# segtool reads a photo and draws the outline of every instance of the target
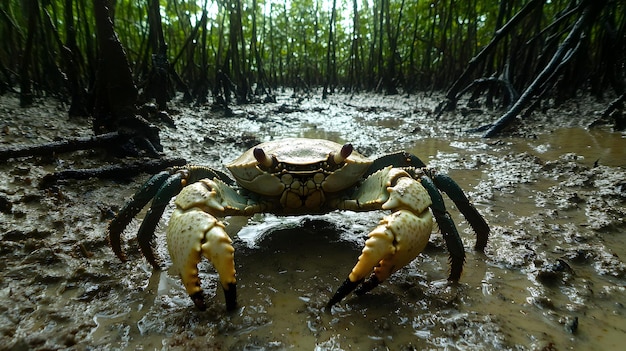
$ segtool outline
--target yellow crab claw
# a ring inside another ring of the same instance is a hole
[[[422,212],[419,216],[407,210],[400,210],[383,218],[378,226],[370,233],[357,263],[348,277],[353,282],[362,280],[373,272],[380,282],[384,281],[394,272],[411,262],[424,249],[428,242],[432,228],[433,219],[429,211]]]
[[[427,210],[417,214],[407,210],[399,210],[383,218],[375,229],[370,233],[357,263],[346,280],[328,303],[328,308],[340,301],[358,286],[363,283],[357,290],[356,294],[361,294],[370,290],[386,279],[393,273],[411,262],[426,246],[432,231],[433,221],[432,214]],[[370,279],[364,283],[365,278],[371,275]]]
[[[205,310],[205,306],[197,265],[203,255],[211,262],[219,275],[220,281],[225,293],[227,310],[232,310],[236,308],[236,283],[234,263],[234,250],[231,239],[224,230],[224,225],[213,216],[198,209],[183,210],[177,207],[173,213],[167,231],[167,243],[172,262],[174,271],[179,274],[187,292],[200,310]]]

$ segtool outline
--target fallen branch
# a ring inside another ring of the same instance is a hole
[[[185,159],[179,158],[164,158],[162,159],[156,159],[142,160],[127,164],[115,165],[89,169],[71,170],[65,170],[48,174],[43,177],[39,185],[40,188],[47,188],[60,181],[69,180],[83,180],[93,178],[120,180],[128,179],[141,173],[147,173],[151,174],[156,173],[169,167],[178,166],[182,166],[187,163]]]
[[[107,148],[111,145],[119,144],[123,140],[128,138],[121,135],[117,132],[113,132],[90,137],[82,137],[44,144],[28,146],[17,146],[0,149],[0,160],[3,161],[14,158],[34,156],[48,156],[59,153],[97,148]]]

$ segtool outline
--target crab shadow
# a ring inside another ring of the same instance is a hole
[[[253,241],[248,240],[245,242],[235,239],[236,259],[238,263],[241,278],[245,278],[246,271],[258,266],[269,272],[273,271],[283,275],[287,271],[321,271],[325,267],[333,267],[332,271],[339,273],[340,267],[344,267],[346,275],[355,263],[361,251],[365,236],[362,241],[352,238],[345,238],[353,233],[346,234],[344,230],[331,221],[319,218],[303,217],[295,220],[291,219],[262,229],[256,236]],[[340,275],[339,279],[345,279],[345,275]]]
[[[336,290],[348,276],[357,261],[367,237],[367,232],[362,232],[361,224],[367,227],[367,223],[356,223],[353,228],[323,217],[304,216],[300,218],[281,221],[284,217],[278,217],[279,222],[259,230],[253,242],[235,239],[235,258],[237,269],[238,284],[241,301],[262,299],[273,301],[284,299],[306,300],[307,307],[323,309]],[[408,274],[404,271],[396,274],[388,281],[363,296],[350,295],[343,301],[358,309],[376,307],[382,302],[388,306],[400,306],[406,294],[418,294],[417,299],[424,297],[422,283],[428,279],[422,274]],[[447,261],[446,256],[442,255],[443,264]],[[253,227],[247,230],[257,230]]]

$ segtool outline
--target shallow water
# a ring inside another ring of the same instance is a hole
[[[461,233],[468,256],[460,284],[447,284],[448,263],[445,245],[439,233],[433,233],[429,247],[413,262],[366,296],[349,296],[328,313],[323,307],[358,259],[364,238],[384,213],[331,213],[323,216],[228,218],[229,230],[235,239],[240,309],[227,314],[215,274],[207,263],[199,265],[209,306],[206,312],[197,312],[178,279],[167,270],[155,271],[137,254],[135,234],[140,221],[133,222],[127,232],[129,262],[121,263],[111,252],[103,235],[109,209],[118,206],[140,186],[146,175],[126,184],[97,180],[64,183],[50,190],[37,190],[37,178],[49,171],[105,162],[94,154],[62,155],[52,160],[13,160],[1,166],[0,194],[12,203],[12,210],[0,212],[1,254],[0,300],[8,302],[0,305],[0,344],[12,349],[109,349],[342,350],[354,349],[529,350],[618,350],[626,331],[626,269],[622,258],[626,257],[626,173],[624,166],[626,143],[623,133],[579,128],[548,128],[534,138],[505,137],[489,141],[459,132],[459,121],[452,117],[436,123],[428,122],[433,100],[367,96],[360,98],[339,97],[326,102],[310,99],[301,104],[305,112],[274,114],[272,106],[246,106],[239,117],[207,119],[207,109],[192,110],[176,117],[179,128],[162,131],[167,154],[218,167],[247,148],[236,143],[244,133],[261,141],[290,136],[315,137],[353,143],[359,151],[374,157],[393,150],[407,149],[441,172],[447,172],[458,182],[490,224],[493,231],[485,254],[472,251],[475,235],[450,201],[449,209]],[[28,141],[35,131],[47,129],[45,138],[89,132],[87,124],[39,126],[31,111],[25,111],[23,121],[3,120],[9,131],[3,142]],[[167,268],[169,259],[164,243],[156,247]],[[165,218],[155,235],[163,243]],[[292,103],[286,96],[280,103]]]

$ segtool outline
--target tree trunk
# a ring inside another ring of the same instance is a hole
[[[28,18],[27,17],[28,28],[27,37],[23,52],[22,61],[20,68],[20,106],[24,107],[32,105],[33,98],[30,74],[32,53],[33,46],[37,29],[37,19],[39,15],[39,4],[38,0],[26,0],[23,5],[27,8]]]
[[[387,94],[394,95],[398,93],[397,86],[397,76],[396,62],[399,56],[397,47],[398,37],[400,33],[400,22],[401,24],[405,0],[402,0],[396,24],[396,28],[392,30],[391,25],[391,17],[389,3],[386,9],[386,21],[388,38],[389,48],[389,52],[387,60],[387,68],[384,79],[385,81],[385,89]]]
[[[97,74],[95,90],[95,102],[93,127],[95,135],[118,131],[127,138],[127,142],[120,145],[111,145],[119,155],[132,154],[137,154],[143,150],[151,156],[158,157],[162,148],[157,128],[135,114],[136,110],[137,89],[133,81],[132,74],[125,51],[122,46],[115,31],[109,12],[108,0],[93,0],[96,23],[96,32],[100,57]]]
[[[352,30],[350,44],[351,42],[349,61],[349,69],[347,85],[348,89],[352,91],[359,91],[361,87],[361,61],[359,51],[360,34],[359,29],[360,24],[359,21],[358,4],[357,0],[353,0],[353,7]]]
[[[165,111],[167,108],[167,103],[170,99],[170,90],[172,90],[169,78],[170,66],[167,55],[167,45],[164,38],[162,25],[162,21],[160,13],[160,5],[159,0],[151,0],[148,5],[148,13],[150,48],[152,52],[151,69],[149,76],[148,83],[145,89],[145,94],[147,99],[154,98],[156,102],[157,106],[160,111]]]
[[[66,42],[62,49],[66,65],[65,69],[68,77],[70,94],[71,94],[71,103],[68,113],[70,117],[75,116],[89,116],[91,108],[88,105],[87,93],[81,78],[84,73],[84,63],[76,41],[76,29],[74,23],[73,0],[65,0],[65,10],[64,17],[66,24]]]

